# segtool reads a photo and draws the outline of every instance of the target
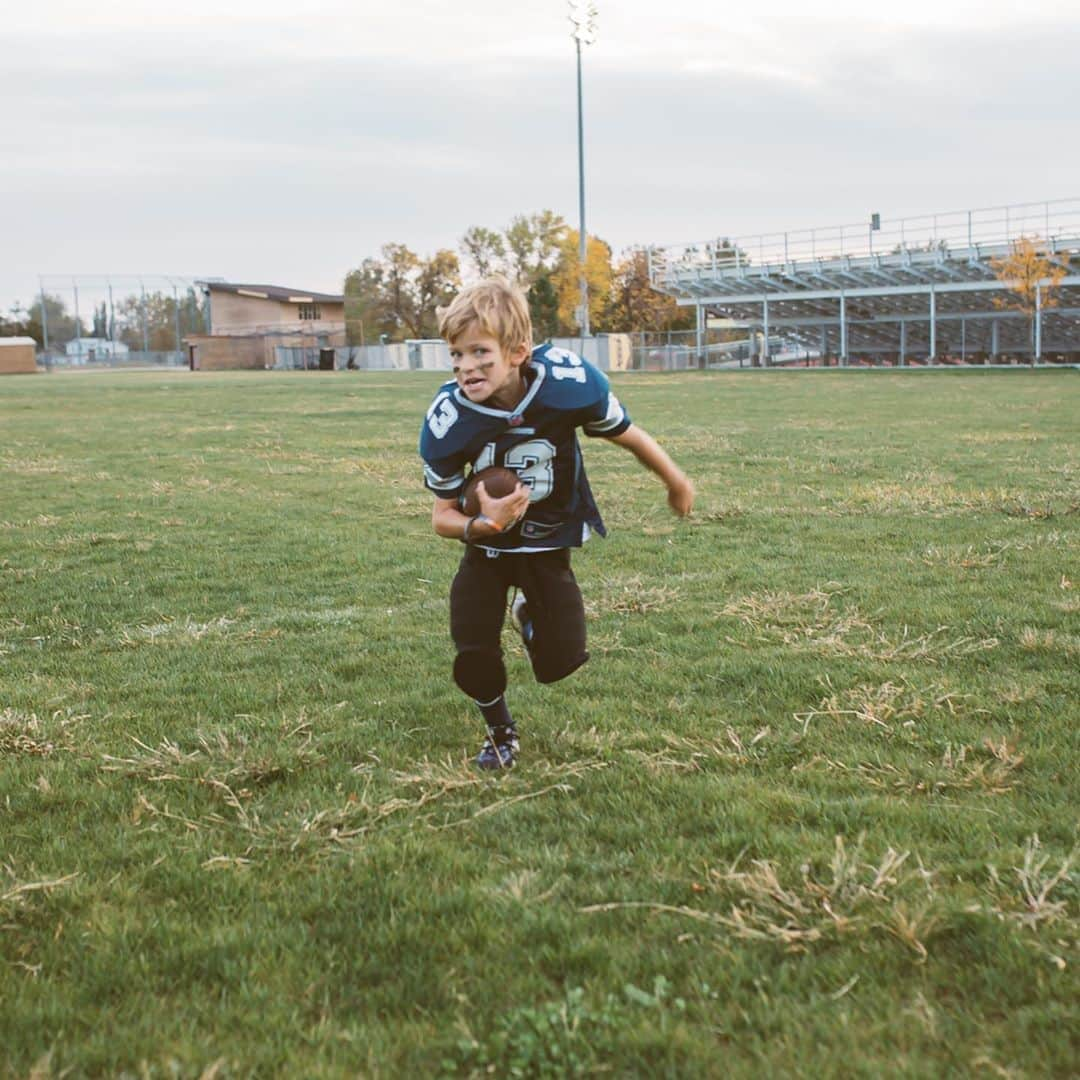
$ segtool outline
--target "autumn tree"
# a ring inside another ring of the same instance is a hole
[[[403,244],[391,243],[381,248],[381,258],[368,258],[346,275],[344,287],[347,325],[351,343],[362,343],[383,335],[389,338],[430,338],[438,335],[437,309],[448,304],[461,285],[459,260],[454,252],[443,249],[424,259]]]
[[[679,307],[673,297],[658,292],[651,287],[647,252],[639,249],[628,252],[614,269],[605,322],[611,330],[616,332],[659,331],[691,328],[693,324],[693,309]]]
[[[459,261],[455,253],[446,249],[435,252],[428,260],[421,262],[416,275],[415,284],[416,291],[414,332],[417,338],[433,338],[438,336],[438,309],[449,305],[461,285]]]
[[[581,304],[579,237],[578,231],[567,228],[560,245],[559,262],[551,276],[558,298],[559,321],[564,332],[580,333],[580,324],[577,312]],[[588,294],[590,324],[593,328],[601,325],[608,305],[612,281],[611,250],[609,244],[594,236],[589,236],[587,241],[585,271]]]
[[[1022,236],[1012,244],[1012,251],[1007,255],[990,261],[996,276],[1008,290],[1008,295],[994,299],[995,308],[1021,311],[1028,320],[1032,367],[1036,361],[1036,319],[1040,311],[1057,306],[1059,302],[1057,291],[1067,272],[1066,267],[1052,259],[1038,247],[1035,238]]]
[[[459,243],[469,276],[479,278],[503,272],[527,293],[537,340],[573,333],[578,327],[576,310],[579,305],[577,232],[570,230],[562,217],[547,209],[535,213],[516,215],[502,231],[476,225],[469,227]],[[447,305],[461,286],[461,265],[456,253],[443,249],[425,260],[402,243],[385,244],[377,257],[368,257],[346,275],[344,291],[349,344],[363,344],[380,336],[393,338],[437,336],[437,309]],[[610,246],[595,237],[589,237],[586,266],[592,325],[600,326],[608,309],[612,275]]]

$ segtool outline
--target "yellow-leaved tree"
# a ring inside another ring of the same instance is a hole
[[[995,308],[1021,311],[1028,320],[1032,366],[1036,360],[1036,317],[1039,312],[1057,306],[1059,301],[1057,291],[1061,281],[1067,274],[1066,266],[1051,259],[1046,251],[1040,248],[1035,237],[1022,236],[1013,242],[1010,255],[990,260],[997,279],[1008,289],[1008,295],[994,299]]]
[[[568,228],[560,241],[559,260],[551,276],[558,299],[559,322],[564,327],[581,331],[576,311],[580,307],[579,250],[579,231]],[[587,236],[585,273],[588,290],[590,328],[595,332],[608,307],[612,281],[611,248],[605,241],[593,236]]]

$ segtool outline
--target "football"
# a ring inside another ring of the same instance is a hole
[[[499,466],[490,466],[471,474],[463,490],[460,501],[462,512],[471,517],[480,512],[480,504],[477,489],[479,482],[483,481],[488,494],[496,498],[501,498],[512,493],[516,488],[519,482],[518,474],[512,470]]]

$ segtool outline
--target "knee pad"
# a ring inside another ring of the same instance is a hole
[[[505,692],[507,684],[506,670],[500,654],[490,650],[469,650],[459,653],[455,658],[453,670],[454,680],[461,690],[476,701],[485,702],[493,701]]]

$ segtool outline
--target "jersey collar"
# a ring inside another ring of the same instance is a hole
[[[501,418],[508,421],[515,416],[521,416],[537,395],[544,381],[546,374],[545,368],[535,360],[528,360],[528,366],[535,375],[523,398],[513,410],[496,409],[470,401],[460,387],[455,386],[454,397],[456,402],[461,405],[484,415]]]

